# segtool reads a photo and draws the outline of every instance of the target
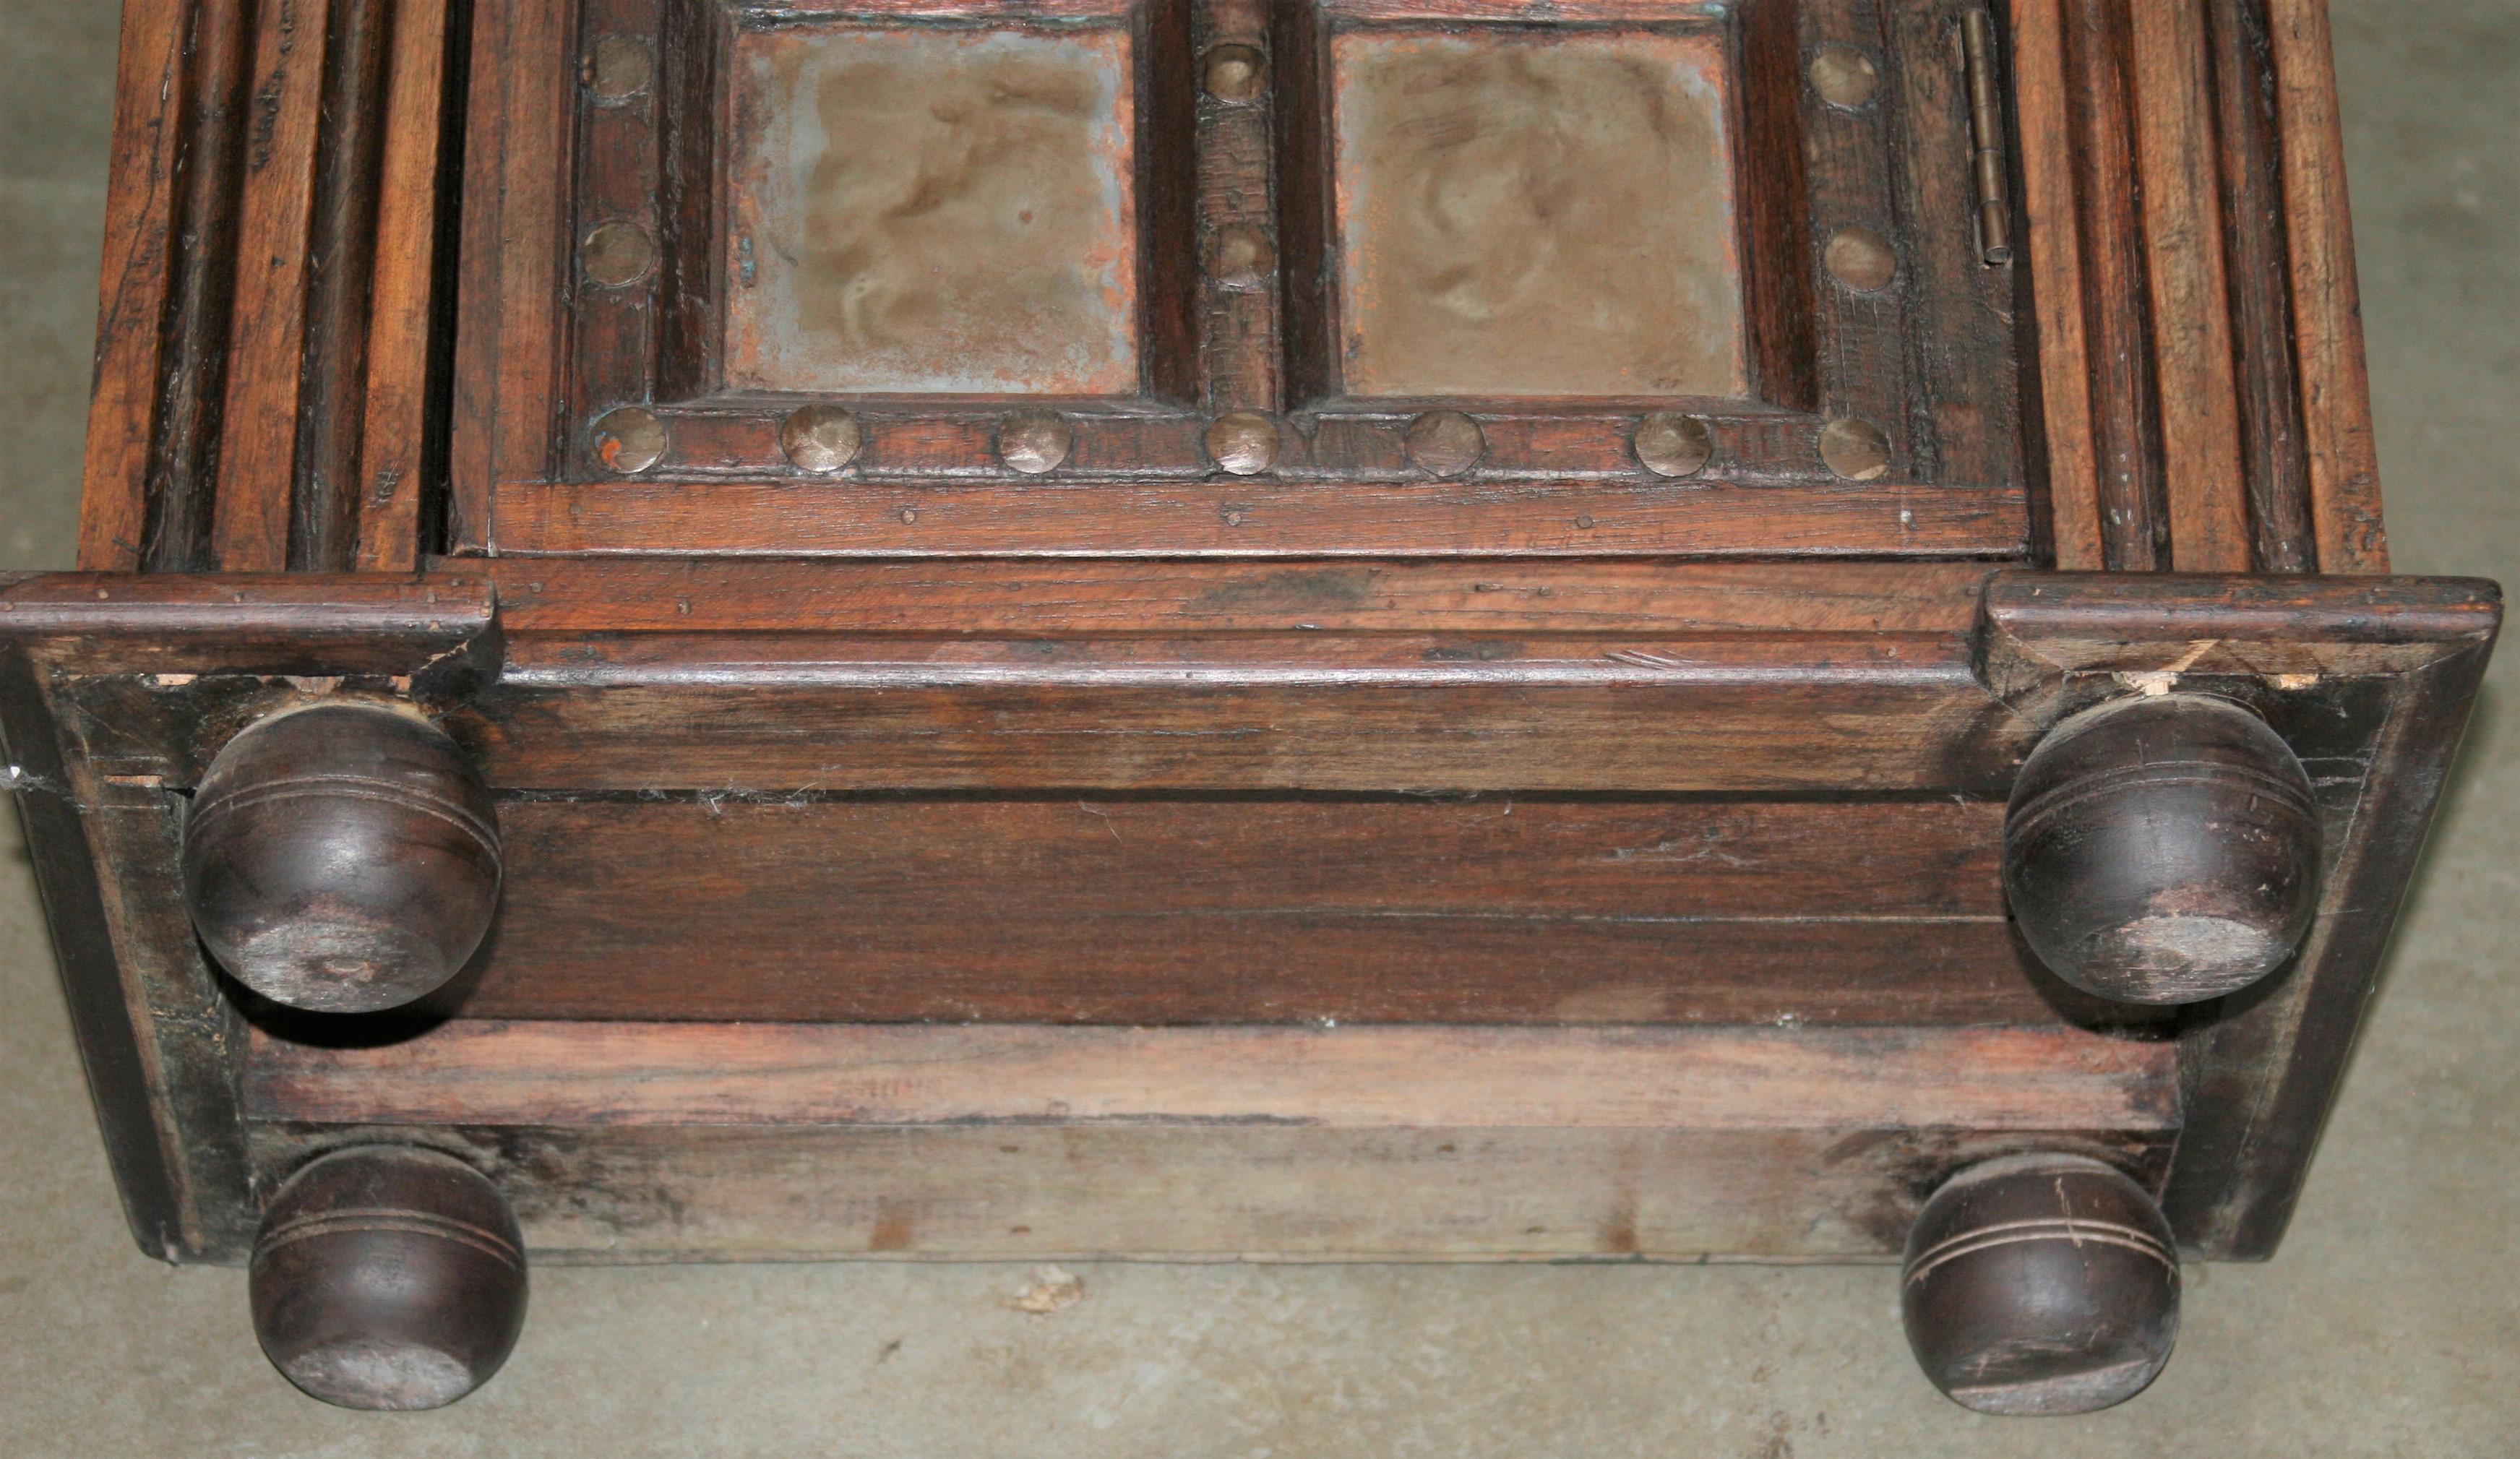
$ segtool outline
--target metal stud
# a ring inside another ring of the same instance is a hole
[[[1256,285],[1274,272],[1276,265],[1274,248],[1267,234],[1260,228],[1247,224],[1230,224],[1217,230],[1211,241],[1208,259],[1209,276],[1222,284],[1238,287]]]
[[[1237,475],[1251,475],[1266,471],[1276,463],[1282,444],[1278,423],[1269,414],[1239,410],[1222,416],[1212,422],[1206,433],[1205,444],[1209,454],[1224,470]]]
[[[584,75],[589,91],[599,102],[617,103],[646,92],[651,83],[652,67],[649,49],[639,40],[623,36],[608,36],[598,43],[586,59]]]
[[[1811,63],[1809,74],[1815,90],[1829,105],[1848,110],[1858,109],[1868,104],[1877,92],[1880,77],[1878,69],[1870,58],[1862,51],[1843,45],[1829,45],[1820,50]]]
[[[1262,93],[1266,60],[1256,48],[1241,44],[1220,44],[1208,50],[1203,65],[1203,86],[1209,95],[1221,101],[1242,102],[1256,99]]]
[[[1844,287],[1862,292],[1875,291],[1888,286],[1896,277],[1898,266],[1897,252],[1886,237],[1868,228],[1849,227],[1836,230],[1824,247],[1824,260],[1829,273]]]
[[[789,461],[800,469],[817,473],[837,472],[857,456],[863,435],[856,414],[836,406],[817,405],[799,409],[786,417],[780,431],[781,446]]]
[[[1475,420],[1460,412],[1446,410],[1426,413],[1414,420],[1403,442],[1409,462],[1419,469],[1437,478],[1452,477],[1469,469],[1484,455],[1486,444],[1483,431]]]
[[[615,287],[631,285],[646,276],[654,263],[655,249],[648,232],[636,223],[616,222],[600,225],[588,234],[580,251],[586,276],[597,285]]]
[[[1041,474],[1054,470],[1065,461],[1073,447],[1073,431],[1068,421],[1055,413],[1033,412],[1009,417],[1000,426],[998,446],[1000,457],[1009,467],[1027,474]]]
[[[663,456],[669,443],[665,425],[652,411],[635,405],[612,410],[595,421],[591,429],[591,443],[595,456],[608,469],[621,474],[635,474],[652,467]]]
[[[1702,469],[1713,456],[1712,434],[1705,420],[1675,413],[1655,413],[1639,421],[1632,441],[1638,459],[1649,471],[1664,477],[1686,477]]]
[[[1834,474],[1849,480],[1868,481],[1880,478],[1889,472],[1890,444],[1878,425],[1857,418],[1839,418],[1826,422],[1820,435],[1820,451],[1824,463]]]

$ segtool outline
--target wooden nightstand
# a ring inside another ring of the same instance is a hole
[[[2170,1352],[2182,1259],[2261,1259],[2280,1238],[2500,617],[2493,584],[2388,577],[2320,0],[128,0],[80,573],[0,580],[0,717],[100,1114],[140,1243],[167,1260],[252,1263],[256,1327],[289,1377],[336,1403],[411,1408],[460,1397],[505,1359],[533,1261],[894,1257],[1321,1260],[1899,1260],[1911,1341],[1946,1393],[1994,1412],[2073,1412],[2139,1391]]]

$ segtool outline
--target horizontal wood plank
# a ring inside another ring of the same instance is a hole
[[[1109,1124],[928,1127],[536,1127],[478,1129],[261,1126],[256,1143],[268,1179],[343,1141],[417,1140],[454,1150],[487,1171],[509,1194],[538,1264],[819,1259],[1268,1260],[1895,1260],[1925,1192],[1976,1160],[2033,1149],[2079,1151],[2116,1161],[2157,1186],[2172,1137],[2162,1130],[2006,1131],[1323,1128],[1277,1126]]]
[[[547,790],[1031,789],[1420,791],[1549,790],[1846,792],[1925,789],[1998,795],[2026,745],[2027,727],[1977,684],[1967,636],[1811,635],[1688,639],[1312,634],[1164,640],[1024,641],[712,636],[538,636],[512,641],[503,679],[447,722],[497,787]]]
[[[124,575],[78,573],[39,575],[0,585],[0,637],[29,641],[38,657],[78,675],[231,673],[333,677],[358,675],[485,678],[496,672],[499,640],[494,601],[486,584],[466,578],[378,575]]]
[[[1524,482],[1295,482],[1238,479],[1148,484],[807,483],[748,481],[502,482],[497,488],[497,553],[907,556],[968,555],[1588,555],[1644,554],[2006,556],[2026,554],[2030,527],[2025,493],[2011,488],[1609,483],[1590,480]]]
[[[255,1119],[303,1124],[437,1124],[461,1126],[1110,1124],[1317,1126],[1357,1128],[1721,1129],[2162,1129],[2177,1123],[2175,1045],[2069,1029],[1909,1030],[1385,1028],[1091,1028],[578,1023],[460,1020],[380,1048],[322,1047],[257,1036],[246,1097]]]
[[[891,633],[1015,635],[1269,632],[1716,633],[1966,633],[1974,624],[1986,562],[1707,562],[1370,560],[1269,562],[1133,560],[793,561],[734,558],[468,558],[449,565],[493,583],[505,626],[518,635],[595,632]]]
[[[2021,1024],[2049,1022],[2066,991],[2027,966],[2005,922],[1997,864],[2002,808],[1998,802],[1804,803],[1562,799],[802,798],[764,800],[515,800],[499,811],[507,861],[501,917],[488,948],[442,1004],[477,1018],[1167,1023],[1426,1022]]]

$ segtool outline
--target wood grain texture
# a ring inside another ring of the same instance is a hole
[[[853,396],[863,446],[835,475],[804,477],[777,447],[784,401],[737,389],[713,364],[722,300],[684,285],[727,273],[699,180],[760,121],[717,116],[708,80],[759,18],[696,24],[608,10],[573,28],[485,4],[476,36],[456,453],[456,551],[491,553],[728,553],[794,555],[1807,554],[2012,556],[2029,550],[2007,274],[1938,250],[1972,227],[1967,190],[1923,159],[1966,129],[1940,8],[1888,28],[1852,0],[1814,0],[1811,37],[1841,36],[1917,64],[1919,79],[1858,116],[1802,100],[1792,13],[1759,21],[1761,55],[1783,59],[1752,126],[1724,117],[1757,152],[1740,175],[1798,195],[1755,207],[1754,334],[1764,382],[1759,400],[1707,401],[1716,452],[1701,480],[1667,481],[1646,471],[1629,446],[1638,419],[1668,399],[1475,400],[1489,448],[1460,481],[1427,482],[1401,449],[1421,401],[1345,401],[1329,365],[1344,346],[1330,302],[1351,242],[1333,238],[1329,79],[1320,51],[1324,26],[1392,27],[1519,16],[1542,27],[1612,25],[1646,47],[1639,17],[1674,18],[1669,9],[1320,12],[1230,4],[1142,14],[1140,198],[1147,370],[1140,396],[1033,400],[1067,410],[1075,449],[1038,480],[1012,472],[995,450],[1004,401],[878,388]],[[1912,265],[1897,288],[1814,292],[1810,223],[1899,230]],[[569,287],[561,262],[598,222],[656,219],[656,271],[618,287]],[[648,94],[608,101],[550,84],[597,30],[652,42],[659,66]],[[1281,453],[1251,480],[1221,480],[1202,440],[1213,415],[1232,406],[1282,414]],[[1899,448],[1886,478],[1838,480],[1818,449],[1824,414],[1861,415]],[[637,472],[615,473],[589,449],[588,421],[625,402],[652,410],[661,427],[657,456]],[[1225,40],[1262,55],[1262,95],[1192,98],[1183,54]],[[1248,278],[1202,274],[1209,243],[1276,235]],[[875,23],[899,35],[940,22],[940,13],[902,6]],[[1615,168],[1551,182],[1615,199]],[[1566,45],[1609,45],[1586,29]]]
[[[1961,14],[1978,7],[1967,4],[1889,4],[1879,11],[1893,54],[1909,58],[1893,89],[1899,100],[1890,140],[1897,189],[1909,213],[1906,280],[1893,286],[1911,300],[1902,332],[1910,361],[1912,412],[1930,416],[1935,429],[1917,433],[1915,475],[1940,482],[1991,486],[2024,480],[2016,320],[2022,297],[2014,265],[1989,263],[1979,243],[1976,188],[1968,159],[1974,151],[1965,66],[1952,60]]]
[[[470,104],[466,128],[459,296],[446,542],[456,551],[481,550],[492,541],[492,484],[504,477],[530,477],[546,471],[554,451],[552,408],[561,366],[555,317],[564,249],[556,185],[569,164],[567,111],[578,69],[563,48],[562,7],[513,0],[486,0],[472,12]],[[514,66],[509,60],[523,53],[555,58],[547,66]]]
[[[2183,1078],[2198,1116],[2164,1204],[2182,1240],[2246,1257],[2272,1256],[2288,1225],[2343,1076],[2414,864],[2423,848],[2492,648],[2498,611],[2437,660],[2389,679],[2378,730],[2359,765],[2346,761],[2332,772],[2346,784],[2324,795],[2331,850],[2319,910],[2290,975],[2271,988],[2226,1000],[2219,1018],[2188,1036],[2182,1057]]]
[[[287,569],[306,332],[310,261],[308,238],[315,198],[327,40],[333,10],[332,0],[260,6],[255,17],[252,116],[245,139],[236,282],[212,528],[217,567],[234,573]]]
[[[433,501],[426,473],[443,461],[430,436],[442,427],[442,401],[432,401],[445,342],[434,336],[448,302],[440,286],[440,239],[448,206],[445,159],[461,140],[446,137],[446,127],[461,118],[450,105],[445,86],[450,40],[446,0],[401,0],[394,6],[388,79],[383,104],[381,171],[355,508],[355,538],[343,566],[369,572],[408,572],[419,566],[426,505]]]
[[[186,14],[172,5],[133,4],[123,12],[116,74],[112,152],[109,166],[94,382],[87,425],[78,563],[90,571],[132,571],[141,565],[148,515],[151,444],[158,415],[158,388],[166,348],[164,321],[174,293],[179,213],[173,195],[181,179],[187,84]]]
[[[1993,795],[2026,747],[2022,726],[1972,678],[1967,638],[1809,635],[1781,643],[1747,636],[1693,641],[1312,635],[1174,641],[1010,641],[644,636],[516,639],[501,681],[447,723],[497,787],[525,789],[1028,789],[1353,791],[1600,790],[1757,792],[1942,790]]]
[[[109,222],[108,301],[99,318],[99,395],[90,429],[109,434],[91,442],[103,514],[94,530],[83,528],[83,551],[123,553],[142,570],[199,570],[212,561],[211,534],[239,230],[237,185],[247,125],[252,42],[251,8],[242,0],[214,0],[184,12],[174,5],[135,7],[135,17],[155,8],[173,12],[173,35],[146,27],[127,36],[125,64],[150,70],[141,95],[119,91],[116,153],[141,170],[117,172],[110,216],[136,209],[134,253],[122,252],[117,222]],[[109,379],[106,370],[125,367],[149,372],[135,378]],[[153,237],[164,274],[151,277]],[[181,48],[173,57],[155,49],[167,42]]]
[[[2046,464],[2044,520],[2052,566],[2065,571],[2096,571],[2108,566],[2101,528],[2100,466],[2092,425],[2092,384],[2087,363],[2092,348],[2080,303],[2086,289],[2078,235],[2079,208],[2068,119],[2069,79],[2065,60],[2061,0],[2011,0],[2014,93],[2030,234],[2028,254],[2040,368],[2039,389]]]
[[[2141,95],[2135,114],[2143,183],[2143,220],[2150,286],[2158,306],[2153,329],[2154,365],[2161,398],[2163,464],[2173,569],[2190,572],[2246,572],[2252,565],[2249,506],[2240,454],[2240,419],[2228,284],[2223,259],[2224,220],[2218,173],[2204,0],[2158,0],[2130,7],[2132,54]]]
[[[2160,407],[2149,337],[2156,313],[2146,273],[2136,126],[2130,7],[2118,0],[2064,0],[2061,21],[2067,66],[2065,107],[2079,199],[2078,239],[2087,282],[2080,301],[2091,345],[2089,357],[2104,561],[2112,571],[2152,571],[2166,565],[2170,524],[2162,470]]]
[[[1274,203],[1276,72],[1263,68],[1252,99],[1220,98],[1202,91],[1195,101],[1195,207],[1198,238],[1211,238],[1219,228],[1238,225],[1261,228],[1283,259]],[[1197,283],[1200,315],[1192,331],[1199,356],[1200,399],[1210,412],[1283,410],[1279,301],[1286,274],[1282,266],[1254,286],[1231,286],[1203,272]],[[1193,46],[1184,65],[1193,67],[1218,45],[1243,45],[1264,52],[1264,68],[1270,8],[1253,0],[1206,0],[1191,7]]]
[[[483,584],[460,578],[287,575],[161,575],[48,574],[0,585],[0,636],[23,643],[49,671],[72,680],[123,675],[179,676],[157,688],[189,687],[188,675],[407,678],[418,690],[436,679],[472,686],[496,673],[501,648],[491,595]]]
[[[543,553],[685,553],[701,541],[715,553],[766,555],[2009,555],[2023,551],[2029,524],[2020,493],[1912,487],[1886,489],[1573,482],[1282,482],[1255,479],[1159,485],[896,485],[827,492],[769,482],[504,483],[498,491],[503,552]]]
[[[1923,1193],[1971,1161],[2033,1149],[2071,1149],[2124,1164],[2157,1181],[2172,1140],[2164,1131],[1731,1130],[1323,1128],[1258,1125],[1005,1125],[946,1127],[257,1127],[261,1168],[279,1172],[345,1139],[417,1139],[461,1152],[509,1191],[537,1264],[818,1259],[1262,1260],[1895,1260]]]
[[[493,585],[504,624],[517,633],[654,632],[980,634],[989,635],[1344,632],[1839,633],[1958,634],[1972,631],[1988,565],[1974,562],[1488,562],[1436,559],[1277,563],[1077,560],[911,563],[696,558],[548,558],[467,561],[463,570]]]
[[[1999,575],[1986,597],[1989,632],[1981,662],[1995,690],[2041,724],[2144,685],[2224,696],[2254,710],[2282,735],[2312,774],[2328,852],[2318,908],[2291,970],[2219,1004],[2182,1039],[2182,1081],[2191,1117],[2163,1204],[2183,1246],[2221,1257],[2266,1258],[2281,1238],[2376,974],[2383,947],[2501,617],[2500,590],[2483,581],[2299,575],[2238,579],[2087,575]]]
[[[2331,573],[2385,573],[2388,568],[2344,159],[2326,0],[2267,0],[2279,121],[2294,333],[2319,571]]]
[[[769,802],[701,796],[668,801],[509,800],[499,818],[507,858],[498,936],[441,1005],[469,1017],[1169,1024],[1237,1022],[2048,1024],[2074,1001],[2024,965],[2006,925],[1995,862],[2002,809],[1948,801],[1876,804],[1531,799],[811,798]]]
[[[234,1096],[243,1023],[209,969],[183,916],[175,868],[182,808],[140,761],[113,754],[114,731],[62,709],[56,674],[36,641],[0,633],[0,744],[15,772],[36,874],[64,979],[64,991],[132,1232],[146,1254],[166,1260],[240,1260],[251,1235],[243,1110]]]
[[[1813,1130],[1905,1128],[2166,1130],[2179,1121],[2173,1044],[2068,1030],[1909,1030],[1377,1028],[1096,1028],[569,1023],[459,1020],[399,1042],[369,1048],[321,1047],[257,1035],[250,1056],[247,1100],[253,1118],[289,1123],[605,1126],[1162,1124],[1383,1128]]]
[[[370,328],[375,295],[393,284],[377,276],[393,6],[382,0],[348,0],[337,10],[325,43],[313,193],[307,216],[304,347],[291,486],[288,566],[300,570],[341,570],[353,565],[364,488],[360,479],[367,382],[372,362]],[[428,355],[424,347],[393,365],[424,372]],[[420,206],[433,202],[434,189],[419,181]]]
[[[2208,0],[2206,19],[2215,81],[2215,114],[2220,140],[2225,249],[2228,255],[2229,308],[2236,350],[2235,401],[2243,428],[2243,464],[2257,568],[2269,572],[2304,572],[2316,567],[2310,489],[2286,261],[2286,207],[2265,0]]]

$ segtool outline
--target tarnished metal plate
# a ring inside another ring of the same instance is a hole
[[[730,388],[827,393],[898,392],[1124,394],[1138,389],[1135,110],[1128,32],[1116,27],[1031,30],[819,24],[742,32],[733,67],[736,133],[730,153],[725,371]]]
[[[1336,215],[1344,393],[1354,396],[1740,396],[1746,388],[1724,41],[1716,30],[1441,33],[1372,27],[1333,37]]]

